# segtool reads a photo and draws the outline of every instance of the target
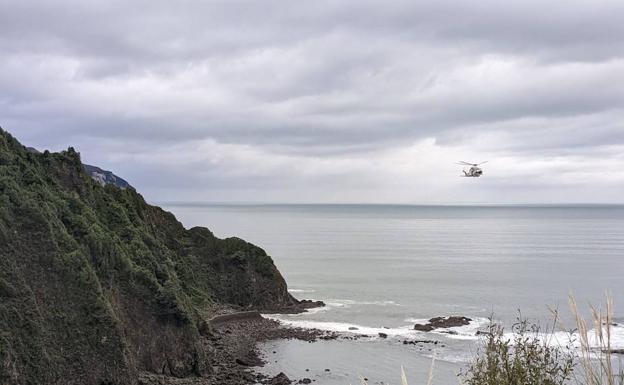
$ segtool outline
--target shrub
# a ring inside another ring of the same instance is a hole
[[[486,335],[484,344],[471,364],[460,375],[465,385],[562,385],[567,383],[571,378],[574,365],[574,356],[572,352],[564,347],[549,344],[544,338],[539,326],[520,318],[512,328],[513,338],[506,338],[503,327],[492,322]]]

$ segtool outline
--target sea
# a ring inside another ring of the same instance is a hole
[[[269,315],[286,325],[332,331],[359,338],[322,341],[311,343],[294,340],[270,341],[259,346],[267,365],[258,370],[268,375],[284,372],[291,379],[311,378],[314,384],[341,385],[360,384],[365,378],[368,384],[400,384],[403,370],[410,384],[425,384],[432,372],[432,384],[459,384],[459,375],[482,348],[483,340],[476,332],[487,328],[491,321],[503,325],[509,334],[518,319],[527,319],[552,333],[554,342],[570,337],[565,331],[575,328],[568,301],[572,294],[584,316],[589,316],[589,305],[604,306],[605,296],[610,296],[615,304],[614,348],[624,348],[624,205],[442,205],[438,206],[334,204],[164,204],[186,227],[206,226],[221,238],[236,236],[260,246],[271,256],[288,283],[289,291],[299,299],[323,300],[327,306],[296,315]],[[473,320],[470,325],[429,332],[416,331],[412,327],[433,317],[453,315],[469,317]],[[435,342],[410,344],[421,339]],[[559,321],[552,321],[556,311]]]

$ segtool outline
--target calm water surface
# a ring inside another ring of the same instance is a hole
[[[485,206],[313,205],[164,205],[188,227],[207,226],[219,237],[238,236],[258,245],[269,253],[286,279],[292,294],[299,298],[322,299],[329,306],[313,313],[278,317],[282,322],[298,326],[344,331],[375,336],[380,332],[388,333],[389,339],[363,338],[357,341],[330,341],[311,344],[297,341],[279,341],[266,344],[263,348],[269,364],[262,370],[273,375],[283,370],[290,378],[313,378],[316,384],[359,384],[358,374],[368,378],[371,383],[400,383],[400,365],[404,366],[411,383],[424,383],[432,358],[436,357],[434,384],[457,384],[456,374],[477,348],[475,332],[486,324],[490,315],[509,326],[521,310],[523,315],[543,322],[549,315],[548,306],[559,308],[564,314],[568,312],[567,295],[573,292],[579,303],[600,303],[606,290],[612,292],[616,305],[624,303],[622,280],[624,269],[624,206]],[[453,329],[458,334],[422,333],[411,330],[414,323],[433,316],[464,315],[476,320],[471,326]],[[439,345],[403,345],[402,340],[436,339]],[[624,345],[624,331],[618,328],[617,343]]]

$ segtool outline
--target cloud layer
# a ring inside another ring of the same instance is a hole
[[[463,1],[416,2],[328,1],[303,2],[273,1],[133,1],[0,1],[0,124],[30,145],[57,150],[74,144],[83,154],[83,158],[126,177],[152,200],[334,202],[624,202],[624,26],[622,1],[537,2]],[[460,171],[452,162],[462,159],[472,161],[490,160],[483,179],[471,180],[457,177]]]

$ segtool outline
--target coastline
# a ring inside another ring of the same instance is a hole
[[[259,318],[235,320],[220,324],[215,327],[214,335],[223,347],[221,359],[219,366],[224,372],[216,375],[217,383],[226,385],[233,384],[250,384],[254,383],[269,384],[289,384],[284,375],[278,374],[272,378],[254,370],[265,365],[267,360],[262,357],[259,348],[260,343],[274,340],[287,339],[293,339],[311,343],[321,340],[338,339],[338,334],[314,329],[295,328],[282,325],[277,321],[262,317]],[[306,379],[292,378],[290,382],[295,383]]]
[[[286,282],[270,256],[263,249],[238,237],[218,238],[206,227],[185,227],[172,213],[148,204],[133,187],[109,174],[104,178],[99,168],[93,171],[82,163],[80,154],[72,147],[58,153],[27,148],[0,127],[0,148],[3,208],[0,220],[0,255],[2,260],[0,323],[0,383],[92,384],[234,384],[255,382],[258,378],[239,367],[250,367],[261,363],[254,350],[258,341],[279,337],[314,339],[315,332],[283,331],[277,324],[257,316],[255,322],[232,319],[212,326],[206,317],[250,309],[281,313],[299,313],[310,307],[323,306],[322,302],[300,301],[288,293]]]
[[[258,311],[238,311],[232,308],[221,308],[215,317],[208,321],[203,329],[201,342],[211,353],[208,364],[209,371],[200,377],[188,377],[178,378],[167,373],[157,374],[150,372],[139,373],[139,385],[206,385],[210,384],[231,385],[262,384],[274,384],[307,383],[305,379],[289,379],[282,374],[272,377],[267,376],[254,369],[264,366],[266,362],[261,356],[258,345],[263,342],[284,339],[294,339],[311,343],[321,340],[337,339],[340,334],[316,329],[307,329],[283,325],[278,321],[263,317]],[[283,309],[286,313],[301,312],[308,309],[312,301],[301,301],[303,307]]]

